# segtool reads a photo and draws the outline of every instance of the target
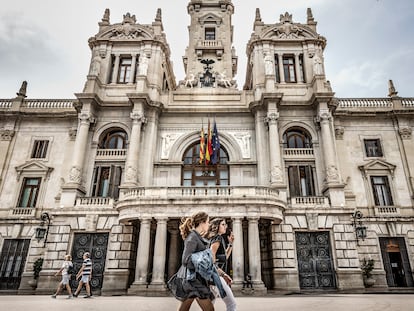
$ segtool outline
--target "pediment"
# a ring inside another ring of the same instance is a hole
[[[53,168],[47,166],[41,162],[37,160],[32,160],[14,168],[16,169],[18,176],[18,180],[22,174],[26,174],[42,176],[48,177],[53,170]]]
[[[218,25],[222,23],[222,17],[219,16],[213,13],[209,13],[199,18],[199,23],[203,25],[203,24],[210,23],[214,23]]]
[[[101,33],[96,36],[96,40],[102,39],[109,40],[107,39],[116,40],[144,40],[146,39],[153,40],[154,38],[153,34],[147,29],[143,25],[137,24],[124,23],[122,24],[115,24],[108,27]]]
[[[279,23],[265,28],[260,36],[261,39],[269,39],[273,40],[288,39],[312,39],[325,41],[323,40],[325,39],[308,27],[302,24],[285,22],[286,23]]]
[[[359,169],[365,173],[385,172],[389,172],[393,175],[396,166],[388,162],[376,159],[369,162],[363,165],[359,166]]]

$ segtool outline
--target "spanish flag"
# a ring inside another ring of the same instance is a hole
[[[199,159],[199,164],[203,164],[205,155],[205,150],[204,152],[205,147],[205,143],[204,132],[203,125],[201,130],[200,137],[200,142]]]
[[[212,134],[210,126],[210,118],[208,121],[207,144],[207,145],[205,149],[205,160],[206,164],[208,164],[210,163],[210,159],[213,153],[212,140]]]

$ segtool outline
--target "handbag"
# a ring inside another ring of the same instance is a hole
[[[187,270],[188,269],[183,266],[181,266],[179,270],[168,280],[167,285],[168,288],[176,299],[183,301],[188,298],[187,297],[186,288],[188,285],[188,281],[186,278]]]

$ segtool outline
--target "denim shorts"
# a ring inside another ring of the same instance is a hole
[[[82,275],[81,282],[85,283],[89,282],[90,278],[90,275]]]
[[[70,279],[70,275],[68,274],[64,274],[66,275],[62,275],[62,284],[64,285],[69,284]]]

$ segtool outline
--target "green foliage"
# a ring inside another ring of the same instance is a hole
[[[40,272],[42,269],[43,262],[43,258],[38,258],[34,263],[33,265],[34,279],[37,279],[39,276]]]
[[[361,267],[363,276],[367,277],[365,278],[370,278],[372,275],[372,271],[374,268],[374,259],[368,259],[364,258]]]

